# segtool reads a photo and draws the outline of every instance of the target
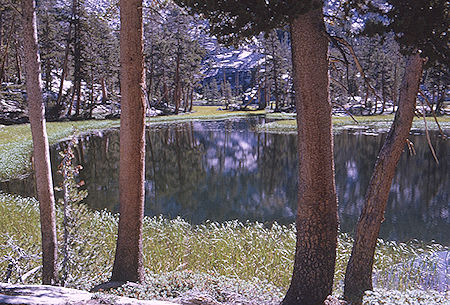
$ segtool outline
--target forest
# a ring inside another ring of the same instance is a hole
[[[147,299],[164,304],[444,304],[450,299],[448,267],[449,244],[448,169],[447,141],[450,128],[448,54],[449,2],[425,0],[405,1],[235,0],[0,0],[0,304],[52,304],[80,302],[76,304],[145,304]]]

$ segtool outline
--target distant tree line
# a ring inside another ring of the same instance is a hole
[[[90,118],[95,107],[99,105],[109,105],[112,110],[119,108],[120,89],[119,54],[119,40],[118,9],[114,3],[105,2],[109,5],[100,8],[85,0],[43,0],[37,2],[36,9],[39,43],[41,57],[43,88],[47,119],[58,119],[62,117],[79,118]],[[200,68],[205,51],[194,38],[196,34],[193,29],[197,28],[194,18],[186,14],[178,7],[168,2],[161,2],[158,7],[150,2],[144,5],[145,56],[146,82],[145,90],[149,106],[171,107],[167,110],[176,113],[180,110],[186,111],[191,109],[195,90],[201,77]],[[24,84],[23,60],[24,54],[21,33],[22,24],[15,21],[20,14],[20,1],[8,1],[0,0],[0,82]]]

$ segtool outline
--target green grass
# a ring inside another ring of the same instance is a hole
[[[269,302],[272,297],[279,301],[288,287],[292,270],[295,245],[295,229],[294,225],[284,226],[275,224],[268,228],[259,223],[242,223],[235,221],[221,223],[209,223],[193,226],[181,219],[169,220],[158,217],[145,217],[143,239],[144,264],[146,272],[146,283],[140,287],[129,286],[115,293],[148,298],[164,298],[181,296],[194,289],[206,291],[217,300],[223,299],[232,292],[250,299],[260,298],[262,303]],[[106,211],[92,211],[81,204],[74,213],[77,224],[72,249],[71,269],[68,283],[69,287],[87,289],[108,279],[112,268],[118,217]],[[20,277],[40,264],[40,240],[38,206],[36,200],[0,193],[0,278],[5,279],[8,264],[12,262],[16,264],[11,277],[11,282],[19,282]],[[391,282],[388,276],[381,276],[378,285],[390,289],[398,289],[405,291],[418,288],[421,282],[416,275],[422,272],[404,264],[418,255],[427,255],[448,249],[438,244],[428,245],[416,242],[406,243],[385,242],[379,240],[375,259],[374,272],[388,275],[392,273],[392,266],[397,266],[396,272],[404,278],[401,284]],[[351,251],[352,239],[342,232],[339,236],[335,283],[335,293],[341,293],[345,266]],[[39,274],[35,273],[27,279],[25,283],[39,283]],[[62,239],[61,214],[58,210],[58,237]]]
[[[22,124],[23,125],[0,126],[0,180],[2,180],[20,177],[30,171],[31,167],[32,142],[30,124]],[[50,145],[54,144],[72,135],[75,127],[80,132],[85,132],[104,129],[119,126],[119,120],[109,120],[97,121],[91,120],[89,121],[57,122],[51,122],[47,123],[47,131]]]
[[[220,110],[221,106],[194,106],[191,113],[180,114],[178,115],[160,116],[147,119],[150,124],[157,123],[167,123],[183,121],[188,120],[214,120],[249,116],[265,114],[265,110],[256,110],[249,108],[249,111],[242,111]]]
[[[345,116],[333,117],[332,121],[335,132],[337,132],[348,129],[365,129],[376,132],[388,131],[394,118],[394,115],[377,115],[375,116],[354,116],[356,123],[350,116]],[[263,124],[258,126],[257,129],[261,131],[274,132],[295,132],[297,128],[296,116],[292,116],[288,118],[285,116],[267,116],[273,119],[276,119],[276,121]],[[450,116],[438,117],[438,121],[442,129],[447,132],[450,130]],[[415,117],[413,122],[412,129],[421,130],[425,129],[423,118]],[[438,126],[433,117],[426,117],[428,130],[438,130]]]

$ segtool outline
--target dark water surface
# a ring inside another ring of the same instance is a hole
[[[152,127],[146,136],[147,143],[145,195],[145,215],[161,215],[170,218],[180,216],[195,224],[210,220],[220,222],[230,220],[289,223],[294,222],[296,210],[297,179],[296,135],[290,134],[256,133],[253,128],[260,118],[248,120],[241,119],[209,122],[190,122]],[[450,244],[450,224],[448,143],[435,135],[431,137],[441,164],[435,164],[423,135],[413,135],[409,138],[415,144],[416,155],[412,156],[407,152],[403,152],[391,190],[384,222],[379,236],[391,240],[406,241],[414,238],[426,241],[435,240],[444,244]],[[357,134],[346,131],[335,136],[335,162],[337,191],[339,199],[339,213],[342,232],[352,232],[362,207],[365,193],[378,152],[385,136]],[[86,136],[80,142],[75,154],[77,161],[84,166],[80,179],[85,180],[89,195],[85,202],[94,209],[109,209],[118,212],[118,187],[119,135],[117,131],[109,131],[101,134]],[[54,170],[58,162],[56,151],[66,145],[62,143],[53,148],[52,159]]]

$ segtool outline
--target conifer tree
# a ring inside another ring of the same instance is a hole
[[[142,15],[142,0],[120,0],[120,18],[121,22],[120,35],[120,48],[122,107],[120,133],[120,163],[119,171],[120,213],[117,244],[111,280],[115,282],[142,282],[144,274],[143,265],[142,240],[142,230],[144,211],[145,149],[145,105],[143,92],[144,84],[143,30]]]
[[[296,94],[297,122],[298,128],[299,178],[298,210],[296,219],[297,231],[297,240],[293,275],[290,287],[282,303],[287,304],[323,304],[325,299],[331,292],[333,280],[337,239],[337,202],[334,178],[334,169],[331,124],[331,106],[328,94],[328,66],[327,59],[328,47],[322,10],[324,2],[315,0],[291,1],[275,1],[253,0],[245,1],[223,0],[219,1],[207,0],[176,0],[180,5],[188,6],[191,12],[202,14],[210,20],[212,34],[217,35],[220,41],[231,44],[235,44],[259,34],[289,24],[292,42],[293,82]]]
[[[23,35],[24,43],[25,60],[26,80],[33,145],[35,166],[37,193],[40,206],[40,217],[42,241],[42,260],[43,264],[42,273],[42,284],[55,285],[57,282],[57,251],[56,228],[55,205],[53,186],[50,163],[50,155],[44,115],[45,110],[42,98],[42,87],[40,61],[38,49],[36,17],[34,0],[22,0]]]
[[[378,155],[377,160],[365,198],[365,203],[357,225],[355,239],[350,259],[347,267],[344,284],[344,296],[350,304],[361,304],[364,291],[372,289],[372,271],[375,248],[391,185],[398,161],[406,143],[416,107],[416,101],[425,60],[420,56],[427,56],[429,62],[448,62],[449,10],[448,3],[432,1],[414,1],[388,0],[389,8],[386,13],[385,7],[378,8],[376,2],[370,2],[370,6],[360,7],[352,1],[348,3],[360,8],[359,13],[373,11],[388,19],[388,24],[381,23],[379,18],[367,24],[365,30],[367,34],[394,32],[402,51],[408,57],[399,97],[399,106],[390,130]]]

